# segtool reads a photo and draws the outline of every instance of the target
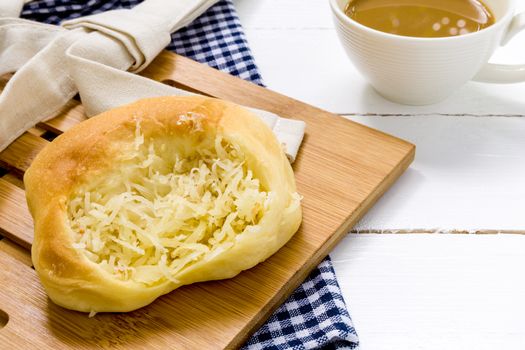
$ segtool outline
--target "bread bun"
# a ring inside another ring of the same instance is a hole
[[[103,113],[77,125],[46,146],[35,159],[24,178],[29,209],[34,219],[35,235],[32,251],[33,264],[50,298],[57,304],[69,309],[87,312],[126,312],[145,306],[160,296],[184,285],[202,281],[230,278],[266,259],[286,243],[297,230],[301,221],[300,197],[297,193],[292,169],[272,131],[257,117],[238,105],[211,98],[194,96],[150,98]]]

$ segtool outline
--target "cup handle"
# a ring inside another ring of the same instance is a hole
[[[491,83],[510,83],[525,82],[525,64],[498,64],[486,63],[473,79],[475,81]],[[519,32],[525,28],[525,12],[515,15],[511,21],[507,31],[502,41],[501,46],[505,45]]]

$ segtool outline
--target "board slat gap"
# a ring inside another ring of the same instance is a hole
[[[0,230],[3,236],[12,240],[26,249],[30,249],[33,239],[33,222],[28,209],[25,197],[25,192],[17,186],[7,181],[2,177],[0,180]]]
[[[3,151],[0,154],[0,164],[5,167],[14,171],[18,175],[23,175],[33,160],[40,151],[49,142],[45,140],[29,133],[25,133],[12,143]]]

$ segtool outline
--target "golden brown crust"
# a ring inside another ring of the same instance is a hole
[[[185,284],[212,279],[228,278],[266,259],[284,244],[298,228],[301,220],[301,209],[293,195],[295,191],[295,183],[292,170],[271,130],[258,118],[243,108],[232,103],[210,98],[196,97],[166,97],[145,99],[101,114],[77,125],[56,139],[42,150],[26,173],[24,179],[28,204],[35,223],[35,236],[32,252],[33,263],[51,299],[64,307],[81,311],[129,311],[146,305],[159,296]],[[226,254],[221,254],[207,262],[196,264],[176,276],[180,283],[166,282],[149,288],[137,282],[117,280],[90,261],[73,246],[73,237],[67,221],[67,201],[75,188],[111,168],[116,157],[132,147],[138,121],[145,138],[153,138],[157,135],[167,135],[173,140],[193,132],[195,128],[202,129],[201,137],[210,137],[220,133],[236,143],[245,151],[247,165],[257,176],[266,189],[275,192],[278,198],[275,205],[260,223],[264,230],[257,237],[248,235],[241,240]],[[203,117],[196,121],[188,121],[180,118],[190,112]]]

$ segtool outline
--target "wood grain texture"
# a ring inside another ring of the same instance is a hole
[[[414,146],[404,141],[238,79],[182,57],[165,52],[161,54],[143,74],[160,81],[171,80],[177,85],[249,106],[265,109],[286,117],[304,120],[307,125],[306,135],[294,167],[299,192],[304,196],[303,204],[304,218],[301,228],[287,245],[265,262],[229,280],[196,284],[181,288],[159,299],[149,306],[129,314],[104,314],[88,319],[86,315],[61,309],[48,301],[33,270],[21,267],[20,261],[7,254],[0,254],[0,265],[14,267],[0,272],[0,282],[9,281],[9,288],[1,291],[5,306],[0,307],[9,314],[10,320],[6,328],[0,331],[0,344],[18,345],[27,344],[42,348],[80,348],[93,346],[160,349],[167,348],[234,348],[240,346],[254,330],[262,324],[273,310],[305,279],[308,274],[407,167],[414,157]],[[0,160],[13,169],[23,172],[46,140],[36,142],[26,134]],[[6,205],[0,206],[0,212],[8,215],[16,202],[21,200],[15,186],[6,181],[0,183],[6,190]],[[27,245],[33,232],[11,223],[11,235]],[[70,123],[62,124],[47,122],[58,131],[63,131]],[[80,120],[80,107],[72,106],[66,113],[73,111]],[[18,207],[18,213],[28,219],[27,209]],[[27,319],[32,319],[31,327],[27,327]]]
[[[0,154],[0,164],[13,171],[19,174],[23,174],[30,165],[34,158],[47,143],[47,141],[31,133],[26,132],[12,143],[4,150]]]
[[[23,190],[24,188],[24,184],[22,179],[10,173],[6,173],[2,178],[2,180],[4,180],[14,185]]]
[[[27,249],[30,249],[33,238],[33,222],[28,210],[25,198],[25,194],[23,190],[8,180],[4,177],[0,179],[0,231],[2,235],[18,243]]]
[[[35,136],[40,137],[45,134],[46,130],[41,128],[37,126],[28,130],[28,132],[34,135]]]
[[[32,263],[30,255],[28,253],[27,249],[19,245],[14,243],[8,239],[0,240],[0,252],[5,253],[11,257],[19,261],[20,263],[29,267],[32,267]],[[0,308],[1,310],[1,305]]]

